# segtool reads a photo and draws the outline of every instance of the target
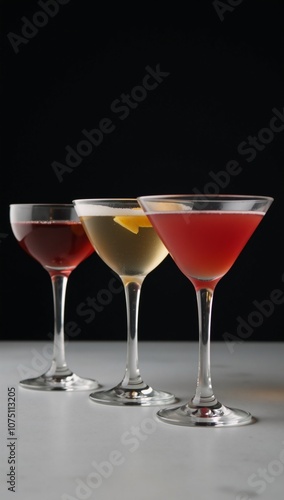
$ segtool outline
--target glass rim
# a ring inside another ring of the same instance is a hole
[[[8,205],[11,207],[29,207],[33,206],[42,207],[48,207],[67,208],[75,206],[71,203],[12,203]]]
[[[188,199],[206,200],[217,201],[221,200],[225,201],[226,200],[233,199],[241,201],[242,200],[270,201],[274,201],[274,197],[263,195],[248,195],[226,194],[171,194],[169,195],[142,195],[137,197],[137,200],[154,200],[154,199],[158,201],[164,199],[185,199],[190,200]]]
[[[115,198],[93,198],[79,199],[75,199],[74,198],[73,203],[78,203],[82,202],[86,203],[91,202],[103,202],[103,201],[107,202],[114,201],[112,202],[119,201],[128,201],[132,202],[133,201],[137,202],[137,198],[133,197],[127,198],[128,197],[122,198],[117,198],[113,197]]]

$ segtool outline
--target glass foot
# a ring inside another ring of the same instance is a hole
[[[190,403],[180,406],[172,408],[168,408],[162,409],[157,412],[159,419],[165,422],[178,425],[189,426],[202,426],[215,427],[236,426],[245,425],[253,422],[253,418],[251,414],[243,410],[227,407],[218,402],[218,403],[213,406],[204,407],[191,405]]]
[[[144,384],[139,386],[126,386],[126,387],[119,385],[109,390],[104,391],[100,391],[90,394],[90,399],[95,402],[112,405],[134,405],[147,406],[165,404],[170,404],[176,402],[177,400],[173,394],[167,392],[155,390],[149,386]]]
[[[19,382],[20,386],[28,389],[32,389],[50,391],[69,391],[92,390],[98,389],[102,386],[95,380],[90,379],[82,378],[73,373],[64,376],[62,375],[55,376],[57,375],[48,376],[44,374],[38,377],[29,379],[22,380]]]

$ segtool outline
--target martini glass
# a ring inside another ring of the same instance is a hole
[[[229,270],[263,218],[273,201],[271,197],[257,196],[217,195],[159,195],[157,196],[140,196],[138,200],[181,272],[190,280],[196,290],[199,324],[199,362],[196,392],[193,398],[186,404],[172,408],[165,408],[160,410],[157,415],[162,420],[169,423],[190,426],[221,426],[244,425],[252,422],[252,415],[246,411],[227,407],[220,403],[216,398],[213,391],[210,369],[210,329],[213,295],[216,285]]]
[[[20,386],[31,389],[71,391],[97,389],[101,387],[96,380],[81,378],[68,368],[65,358],[64,323],[65,296],[68,278],[73,270],[85,259],[95,252],[87,237],[74,208],[73,204],[10,204],[10,222],[13,233],[22,248],[32,257],[41,264],[44,269],[49,273],[51,279],[54,304],[54,327],[53,358],[50,368],[43,374],[37,377],[20,381]]]
[[[140,374],[138,363],[138,312],[141,287],[146,276],[166,258],[168,252],[139,205],[136,199],[119,199],[93,199],[73,200],[78,215],[87,234],[97,253],[101,258],[120,278],[124,286],[126,300],[127,320],[127,359],[125,373],[121,382],[111,389],[97,392],[90,394],[90,399],[96,402],[115,405],[154,405],[174,402],[175,398],[172,394],[154,389],[144,382]]]

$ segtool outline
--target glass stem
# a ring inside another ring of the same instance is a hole
[[[140,373],[138,363],[138,314],[142,280],[136,281],[136,282],[125,280],[124,283],[126,302],[127,318],[127,357],[125,374],[121,384],[124,386],[136,386],[139,384],[143,383]]]
[[[64,320],[65,302],[66,290],[68,278],[62,275],[55,275],[51,277],[53,294],[54,310],[54,332],[53,355],[52,365],[48,373],[50,375],[67,376],[73,373],[68,369],[65,359],[65,350],[64,327]]]
[[[198,314],[199,328],[199,360],[197,384],[195,396],[192,400],[192,403],[197,406],[211,406],[216,405],[217,401],[214,395],[211,381],[210,364],[210,341],[211,319],[213,295],[213,290],[209,289],[200,289],[196,291],[197,299]]]

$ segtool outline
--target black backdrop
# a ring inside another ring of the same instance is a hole
[[[12,234],[9,222],[9,203],[31,202],[70,202],[76,198],[109,197],[135,197],[141,194],[210,192],[269,195],[275,198],[272,207],[234,266],[217,286],[214,301],[212,339],[229,342],[251,340],[283,340],[283,301],[284,293],[283,236],[284,44],[284,2],[237,0],[160,3],[146,2],[137,4],[67,0],[1,0],[1,156],[0,237],[1,340],[49,339],[53,328],[53,309],[50,279],[46,271],[20,248]],[[97,256],[93,255],[71,274],[67,291],[66,324],[73,326],[73,340],[124,340],[126,336],[125,300],[119,281]],[[197,340],[197,312],[194,289],[169,257],[144,282],[141,296],[139,330],[139,340]],[[99,313],[87,304],[95,300],[103,307]],[[95,129],[93,143],[85,135]],[[118,287],[117,293],[110,292],[110,282]]]

